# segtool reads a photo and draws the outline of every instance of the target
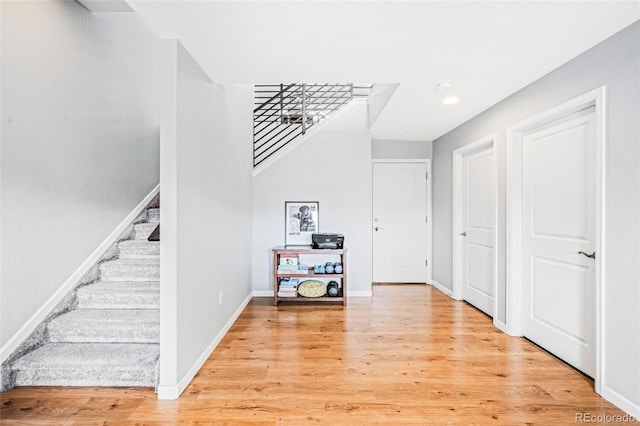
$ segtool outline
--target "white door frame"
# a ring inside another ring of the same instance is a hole
[[[453,245],[452,258],[453,262],[452,281],[452,289],[453,299],[462,300],[463,296],[463,284],[461,281],[463,264],[462,260],[462,246],[459,242],[459,234],[464,231],[461,226],[464,222],[463,201],[463,158],[470,153],[488,150],[492,150],[494,157],[494,178],[495,187],[493,188],[494,194],[495,209],[494,226],[494,243],[493,256],[494,262],[493,266],[494,270],[493,295],[493,315],[495,319],[498,309],[498,263],[498,188],[496,152],[496,134],[492,134],[464,146],[453,151],[453,215],[452,238]]]
[[[603,86],[507,128],[507,278],[506,282],[507,296],[506,318],[508,335],[522,336],[522,227],[523,145],[523,136],[533,128],[576,112],[591,106],[595,106],[596,136],[596,221],[595,244],[596,255],[595,264],[595,310],[594,314],[596,335],[595,342],[596,362],[595,389],[599,394],[603,378],[604,321],[603,296],[604,284],[604,245],[605,189],[606,101],[606,90]]]
[[[425,237],[427,262],[425,278],[428,285],[432,280],[432,200],[432,186],[431,159],[372,159],[372,165],[375,163],[387,163],[400,164],[404,163],[409,164],[425,164],[428,178],[426,180],[426,204],[426,214],[428,218],[426,225],[426,233]],[[372,244],[371,258],[373,259],[373,246]],[[373,199],[373,186],[372,188],[372,201]],[[373,211],[373,203],[372,205],[372,213]]]

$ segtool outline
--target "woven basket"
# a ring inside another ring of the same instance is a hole
[[[327,291],[326,284],[320,281],[316,280],[307,280],[299,284],[298,289],[298,295],[305,297],[320,297],[325,296]]]

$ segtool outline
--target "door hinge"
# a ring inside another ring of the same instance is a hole
[[[429,266],[428,265],[428,261],[429,260],[425,259],[425,267]]]
[[[425,175],[425,179],[427,179],[428,181],[429,175],[428,171]]]
[[[428,223],[428,216],[425,216],[425,223]]]

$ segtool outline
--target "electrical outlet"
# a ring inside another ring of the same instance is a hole
[[[222,306],[223,302],[223,291],[220,291],[218,296],[218,300],[219,306]]]

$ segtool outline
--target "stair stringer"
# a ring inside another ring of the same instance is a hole
[[[367,99],[362,99],[354,98],[324,120],[308,129],[304,135],[298,136],[278,151],[265,160],[253,169],[253,177],[257,176],[272,165],[278,162],[282,158],[312,138],[317,132],[322,130],[324,126],[339,117],[355,105],[363,103],[367,103]]]
[[[99,280],[100,276],[100,264],[119,258],[119,242],[135,238],[135,225],[146,221],[148,216],[148,209],[159,207],[159,184],[149,194],[81,266],[41,308],[3,348],[0,352],[3,356],[9,351],[8,347],[13,343],[15,347],[3,361],[0,367],[0,392],[5,392],[15,387],[15,378],[12,367],[17,360],[49,343],[48,326],[55,319],[76,309],[78,304],[77,297],[78,290]],[[17,338],[26,334],[26,339],[22,338],[17,344],[14,343]],[[24,329],[31,329],[25,333]]]

